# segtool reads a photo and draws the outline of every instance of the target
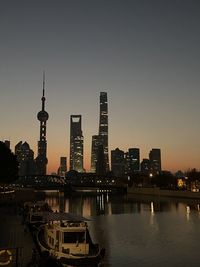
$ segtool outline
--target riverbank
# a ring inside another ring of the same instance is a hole
[[[169,190],[161,189],[157,187],[148,187],[150,188],[144,187],[128,187],[127,190],[127,194],[130,195],[146,195],[160,197],[167,197],[180,198],[199,199],[200,199],[200,192],[183,191]]]

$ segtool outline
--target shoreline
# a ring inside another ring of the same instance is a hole
[[[196,199],[200,199],[200,192],[182,191],[175,190],[171,190],[161,189],[157,187],[127,187],[127,195],[144,195],[160,197],[164,197],[179,198]]]

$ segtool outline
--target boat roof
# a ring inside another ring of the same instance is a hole
[[[48,222],[53,221],[61,221],[59,220],[66,221],[79,222],[86,221],[90,221],[90,219],[88,219],[80,215],[75,214],[71,213],[55,212],[41,211],[39,212],[33,212],[32,215],[42,216],[44,221]]]

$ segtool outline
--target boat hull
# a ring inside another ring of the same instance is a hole
[[[91,256],[78,257],[74,258],[68,257],[62,257],[59,259],[62,264],[65,265],[82,266],[95,266],[99,264],[102,260],[105,253],[104,249],[101,249],[99,253],[97,255]]]

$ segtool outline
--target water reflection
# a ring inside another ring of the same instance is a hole
[[[198,200],[182,199],[157,198],[129,197],[121,195],[115,195],[101,194],[88,196],[84,194],[80,195],[66,196],[58,193],[56,194],[49,194],[45,196],[46,200],[53,210],[60,210],[64,209],[65,212],[71,212],[90,218],[89,226],[93,241],[102,245],[106,250],[106,255],[102,267],[112,266],[117,267],[122,266],[153,267],[161,265],[164,267],[174,266],[172,267],[187,266],[195,267],[199,266],[199,249],[198,251],[200,236],[200,203]]]
[[[144,213],[149,212],[153,215],[158,212],[172,212],[184,214],[188,220],[190,215],[191,210],[200,212],[200,204],[199,200],[180,200],[174,199],[170,200],[156,199],[127,198],[127,196],[121,195],[118,196],[106,194],[101,194],[89,196],[85,195],[77,195],[65,197],[63,193],[56,192],[58,193],[50,193],[46,194],[45,200],[51,207],[55,211],[62,211],[74,213],[79,214],[86,217],[101,215],[126,214],[133,213]]]
[[[154,215],[154,203],[152,201],[150,204],[151,210],[151,214]]]
[[[51,206],[54,211],[61,211],[70,212],[82,215],[87,217],[99,215],[125,214],[128,213],[141,213],[149,211],[152,215],[158,212],[176,212],[185,213],[188,220],[190,212],[194,210],[200,212],[200,204],[199,200],[172,200],[173,202],[169,201],[171,200],[152,199],[147,200],[146,198],[144,199],[138,198],[131,199],[126,196],[121,195],[117,196],[105,194],[101,194],[93,196],[79,195],[70,196],[66,197],[63,193],[51,193],[45,195],[45,201]]]
[[[186,208],[186,217],[188,221],[190,218],[190,207],[188,205]]]

